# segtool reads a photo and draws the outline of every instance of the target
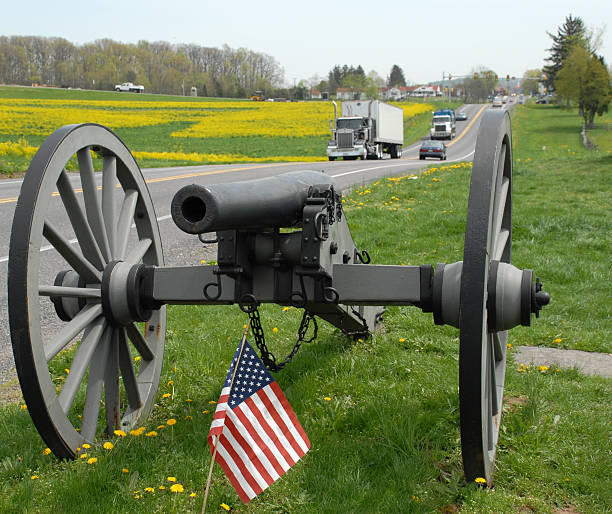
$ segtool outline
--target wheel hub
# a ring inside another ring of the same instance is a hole
[[[542,290],[542,285],[539,278],[533,281],[533,271],[529,269],[521,270],[511,264],[493,260],[489,265],[489,271],[487,285],[487,316],[490,331],[501,331],[508,330],[519,325],[527,326],[531,325],[531,314],[538,316],[542,307],[550,303],[550,297],[548,293]],[[436,267],[433,280],[433,308],[434,322],[439,325],[447,324],[459,328],[460,324],[460,291],[463,261],[449,264],[439,263]]]
[[[149,320],[152,314],[152,310],[144,307],[141,301],[141,292],[144,286],[144,269],[147,267],[143,264],[132,265],[123,261],[111,261],[106,267],[103,273],[101,287],[101,293],[103,313],[110,324],[115,327],[126,326],[133,322],[143,322]]]

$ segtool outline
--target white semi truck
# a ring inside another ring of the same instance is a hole
[[[455,136],[456,132],[455,115],[453,110],[449,109],[441,109],[433,112],[432,125],[430,131],[430,137],[432,140],[437,139],[447,139],[451,140]]]
[[[341,157],[345,159],[369,158],[374,159],[382,159],[384,153],[390,154],[391,158],[401,158],[403,142],[403,109],[375,100],[365,101],[346,101],[341,103],[341,112],[339,117],[337,103],[333,101],[334,109],[334,120],[330,121],[330,128],[332,132],[332,138],[327,145],[327,154],[330,161]]]

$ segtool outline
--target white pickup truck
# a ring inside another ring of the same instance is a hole
[[[115,91],[120,92],[128,92],[143,93],[144,91],[144,86],[142,85],[134,85],[134,84],[130,82],[125,82],[127,83],[120,84],[115,86]]]

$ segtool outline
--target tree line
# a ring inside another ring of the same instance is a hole
[[[242,48],[235,49],[225,46],[221,48],[207,47],[192,44],[176,45],[161,41],[154,42],[140,41],[136,44],[127,44],[108,39],[103,39],[77,46],[64,38],[28,36],[0,36],[0,83],[23,85],[39,84],[52,86],[104,90],[112,90],[117,83],[128,82],[144,85],[147,92],[170,94],[189,94],[190,87],[195,86],[200,96],[239,97],[250,96],[254,90],[262,90],[270,97],[282,86],[284,79],[283,71],[278,62],[271,56]]]

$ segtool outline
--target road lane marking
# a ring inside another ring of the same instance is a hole
[[[446,145],[446,147],[451,146],[457,142],[466,134],[477,119],[488,106],[488,104],[484,104],[470,122],[465,128],[460,135]]]

